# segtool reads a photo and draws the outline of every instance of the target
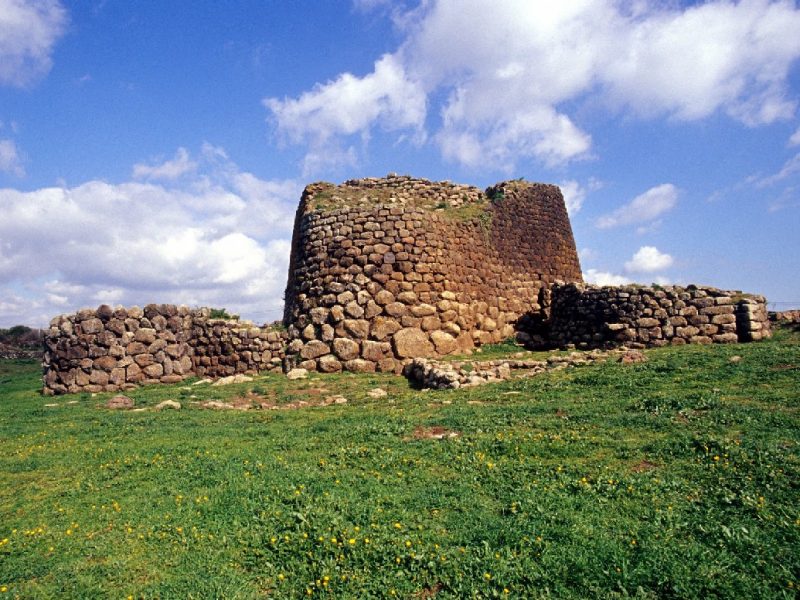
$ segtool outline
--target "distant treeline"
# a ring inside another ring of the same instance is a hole
[[[10,328],[0,328],[0,344],[9,347],[32,350],[40,350],[42,345],[42,339],[44,335],[44,330],[36,329],[21,325],[17,325]]]

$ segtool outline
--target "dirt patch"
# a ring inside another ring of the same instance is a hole
[[[647,460],[643,460],[636,464],[631,467],[631,471],[635,473],[639,473],[651,471],[659,467],[658,465]]]
[[[413,597],[417,599],[424,600],[436,597],[443,587],[441,583],[438,583],[430,587],[424,589],[414,594]]]
[[[786,363],[784,364],[779,364],[774,366],[769,369],[772,371],[778,371],[795,370],[800,368],[797,364]]]
[[[460,433],[440,426],[428,427],[417,426],[414,430],[410,439],[418,440],[427,439],[434,439],[438,440],[455,438],[460,436]]]

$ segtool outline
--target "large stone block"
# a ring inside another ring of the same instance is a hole
[[[428,334],[420,329],[416,328],[403,328],[396,332],[392,338],[392,344],[396,355],[401,358],[413,358],[430,356],[434,354],[434,347],[429,338]]]
[[[339,359],[343,361],[349,361],[359,357],[360,349],[359,343],[348,338],[337,338],[333,340],[333,348],[334,352]]]
[[[430,339],[433,343],[438,354],[445,355],[453,353],[457,349],[458,345],[456,338],[449,334],[442,331],[434,331],[430,333]]]
[[[308,360],[314,359],[324,355],[329,354],[331,350],[329,345],[317,340],[313,340],[304,345],[304,346],[300,352],[301,357]]]

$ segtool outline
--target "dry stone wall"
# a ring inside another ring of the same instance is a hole
[[[415,359],[467,352],[476,345],[498,342],[514,335],[531,347],[576,346],[581,348],[662,346],[668,344],[745,342],[770,336],[765,298],[710,288],[689,287],[599,287],[582,285],[579,261],[562,195],[556,186],[514,180],[503,182],[482,191],[472,186],[392,175],[348,181],[339,186],[322,182],[306,186],[296,214],[282,328],[211,319],[209,309],[150,304],[143,309],[104,306],[54,318],[45,339],[43,390],[47,394],[125,390],[140,384],[177,382],[191,375],[214,377],[296,367],[321,371],[399,371]]]
[[[765,297],[707,287],[689,286],[685,287],[595,286],[572,284],[561,284],[553,286],[549,333],[549,341],[556,346],[574,345],[581,348],[608,347],[623,344],[632,348],[654,347],[667,345],[749,342],[766,338],[771,335]]]
[[[211,319],[209,309],[190,309],[186,306],[154,305],[144,307],[113,308],[104,304],[95,310],[85,309],[71,315],[62,315],[52,320],[44,341],[43,376],[45,394],[128,390],[141,384],[177,382],[194,375],[214,377],[240,373],[280,369],[286,340],[286,332],[267,327],[257,328],[245,323]]]

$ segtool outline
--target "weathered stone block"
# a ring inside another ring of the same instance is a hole
[[[334,356],[329,354],[319,358],[317,362],[317,367],[320,372],[327,373],[340,372],[342,369],[342,363]]]
[[[343,361],[349,361],[359,357],[360,348],[358,343],[348,338],[336,338],[333,342],[333,350],[337,357]]]
[[[96,334],[103,331],[103,323],[100,319],[96,318],[89,318],[80,322],[80,329],[83,334]]]
[[[317,340],[313,340],[304,345],[304,346],[300,352],[301,357],[308,360],[317,358],[330,353],[330,349],[329,345]]]
[[[451,335],[442,331],[434,331],[430,333],[430,339],[433,343],[438,354],[445,355],[455,352],[458,346],[456,339]]]
[[[418,328],[404,328],[396,332],[392,338],[392,344],[396,355],[401,358],[412,358],[430,356],[434,353],[434,346],[430,341],[427,333]]]
[[[344,367],[347,371],[359,373],[375,372],[376,368],[376,363],[365,359],[352,359],[344,363]]]
[[[384,340],[402,328],[399,322],[392,318],[379,316],[373,320],[370,331],[370,336],[376,340]]]
[[[155,341],[157,337],[157,333],[155,329],[145,327],[141,327],[135,331],[134,336],[134,340],[143,344],[150,344]]]

